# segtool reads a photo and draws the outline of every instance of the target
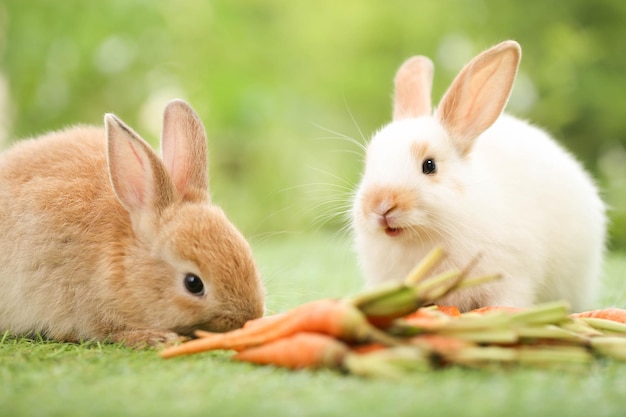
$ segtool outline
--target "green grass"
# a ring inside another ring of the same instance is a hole
[[[456,368],[416,374],[400,381],[369,380],[328,371],[312,372],[307,371],[291,372],[269,367],[258,367],[229,361],[229,353],[220,352],[163,360],[152,350],[135,351],[115,345],[88,344],[78,345],[5,338],[0,341],[0,416],[111,416],[134,415],[157,416],[342,416],[415,416],[419,415],[476,416],[624,416],[626,389],[626,364],[600,362],[584,372],[526,369],[507,369],[471,370]],[[268,311],[280,311],[315,298],[346,295],[358,291],[361,283],[349,245],[342,239],[319,236],[278,238],[253,241],[257,258],[266,280]],[[626,256],[611,255],[607,268],[607,278],[598,305],[626,305]]]

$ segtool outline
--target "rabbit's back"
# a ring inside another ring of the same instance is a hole
[[[113,194],[107,174],[104,130],[93,127],[79,127],[38,138],[21,142],[0,156],[0,271],[0,321],[0,327],[9,327],[17,333],[34,329],[34,325],[44,332],[49,327],[46,322],[55,323],[55,328],[62,333],[63,323],[67,322],[66,334],[74,334],[77,322],[68,308],[79,309],[103,303],[98,290],[99,283],[90,278],[98,275],[98,269],[106,267],[99,262],[112,247],[102,243],[124,239],[119,236],[127,227],[127,216]]]
[[[21,140],[0,155],[0,174],[5,180],[17,185],[27,182],[34,177],[50,177],[61,176],[71,173],[80,175],[85,173],[85,170],[77,171],[76,166],[102,168],[106,163],[106,149],[104,129],[93,126],[78,126],[64,130],[52,132],[40,137]]]
[[[14,223],[9,224],[4,221],[2,231],[6,232],[13,228],[26,228],[29,221],[48,223],[50,228],[59,231],[72,231],[72,227],[99,227],[107,223],[102,216],[102,210],[123,209],[113,194],[106,166],[106,148],[103,129],[92,127],[78,127],[66,131],[56,132],[40,138],[23,141],[0,156],[0,203],[3,209],[3,220],[9,220],[6,215],[10,214]],[[38,230],[43,233],[48,229],[35,228],[30,230]]]
[[[594,181],[579,162],[556,141],[547,135],[544,131],[508,115],[504,115],[478,139],[474,148],[474,162],[489,172],[481,178],[488,178],[491,183],[491,199],[485,209],[488,214],[490,205],[495,211],[484,217],[494,220],[501,219],[503,235],[498,244],[505,245],[509,242],[517,242],[520,257],[534,260],[535,264],[543,266],[543,272],[546,282],[537,283],[538,302],[564,297],[571,300],[574,308],[578,309],[590,307],[590,301],[597,285],[603,256],[606,224],[605,209]],[[522,269],[516,275],[525,276]],[[485,183],[477,186],[485,188]]]

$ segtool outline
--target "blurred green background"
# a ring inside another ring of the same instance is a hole
[[[429,55],[436,64],[434,95],[436,102],[461,66],[481,50],[504,39],[518,39],[525,55],[508,110],[548,129],[584,162],[596,177],[611,208],[611,248],[626,250],[626,3],[622,0],[527,0],[514,2],[497,0],[381,1],[345,0],[291,1],[287,0],[209,1],[175,0],[126,0],[94,1],[3,0],[0,4],[0,139],[4,148],[16,139],[77,123],[101,124],[104,112],[114,112],[156,146],[164,103],[174,97],[187,99],[202,117],[209,135],[212,193],[246,235],[254,239],[282,234],[307,233],[318,228],[340,230],[345,224],[351,191],[360,176],[361,160],[360,148],[345,137],[362,142],[390,119],[392,75],[404,59],[415,54]]]

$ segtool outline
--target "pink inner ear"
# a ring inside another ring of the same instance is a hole
[[[513,85],[519,62],[520,54],[519,46],[509,42],[505,42],[480,54],[464,67],[444,95],[437,111],[437,116],[445,128],[456,140],[457,144],[463,153],[467,152],[471,147],[475,139],[498,119],[505,107]]]
[[[108,124],[109,167],[111,180],[116,194],[124,206],[130,211],[143,209],[149,203],[152,179],[152,173],[148,158],[137,139],[132,131],[116,119],[112,119]]]
[[[431,94],[433,74],[434,68],[432,62],[427,57],[421,56],[416,56],[406,60],[398,70],[394,79],[395,90],[394,93],[394,99],[393,120],[398,120],[406,118],[411,118],[429,115],[431,112]]]
[[[162,142],[162,153],[163,161],[167,171],[171,176],[175,187],[179,194],[183,195],[187,186],[187,179],[188,177],[185,158],[186,157],[183,152],[181,152],[180,146],[176,146],[174,142],[181,139],[174,137],[176,138],[169,138]]]
[[[144,161],[140,152],[133,143],[126,140],[123,146],[128,148],[124,155],[123,168],[123,174],[124,178],[120,178],[120,182],[124,191],[124,195],[122,198],[126,200],[125,203],[134,209],[140,209],[146,206],[148,198],[150,176],[150,172],[147,161]]]
[[[197,116],[187,104],[175,100],[167,106],[165,113],[161,146],[163,162],[179,195],[184,196],[192,189],[206,190],[207,185],[206,136],[203,126]]]

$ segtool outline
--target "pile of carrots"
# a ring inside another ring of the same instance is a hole
[[[429,277],[427,273],[442,260],[444,253],[437,247],[422,261],[402,283],[389,285],[346,299],[322,299],[305,304],[283,313],[249,321],[240,329],[225,333],[196,332],[197,338],[162,350],[159,354],[165,358],[214,350],[234,350],[233,360],[296,369],[333,369],[357,375],[394,377],[416,371],[454,365],[472,367],[524,365],[558,367],[585,367],[601,356],[626,361],[626,310],[609,308],[570,314],[567,302],[552,302],[525,309],[520,308],[489,306],[462,314],[455,306],[440,306],[435,304],[437,300],[453,291],[498,279],[498,276],[467,278],[474,261],[462,270],[455,270]]]

